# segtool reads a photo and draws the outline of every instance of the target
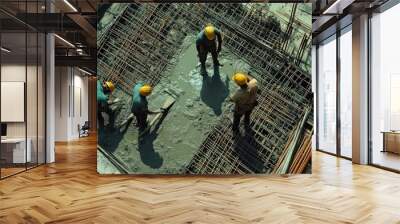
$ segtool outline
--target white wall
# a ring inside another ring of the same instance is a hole
[[[55,107],[55,114],[56,126],[55,141],[70,141],[79,138],[78,125],[83,125],[85,121],[88,121],[88,78],[81,72],[78,69],[70,67],[56,67],[56,76]]]
[[[72,136],[77,137],[79,133],[77,128],[78,124],[83,125],[88,119],[88,77],[84,76],[80,72],[77,76],[75,72],[74,78],[74,82],[73,84],[75,88],[73,94],[76,94],[73,96],[74,102],[72,125]]]
[[[26,70],[25,64],[21,65],[17,64],[3,64],[1,67],[1,77],[2,81],[18,81],[25,82],[25,75],[26,73],[25,68]]]
[[[37,104],[36,90],[37,80],[32,78],[31,75],[34,75],[36,78],[36,66],[27,66],[19,64],[5,64],[1,66],[1,81],[10,82],[26,82],[25,77],[27,71],[28,75],[27,99],[27,106],[32,108],[27,108],[28,128],[35,126],[34,128],[36,131],[36,122],[37,118],[36,109],[32,109],[33,107],[36,108]],[[8,137],[25,137],[25,122],[8,122]],[[42,104],[38,107],[43,106]],[[6,109],[5,107],[1,110]],[[29,138],[29,132],[28,135]]]
[[[45,132],[44,128],[45,124],[44,116],[43,112],[44,108],[44,79],[43,81],[44,76],[41,66],[36,66],[14,63],[12,64],[3,64],[1,67],[1,81],[22,82],[26,82],[26,89],[27,93],[26,98],[26,107],[22,108],[24,113],[26,109],[27,120],[24,122],[7,122],[7,137],[12,138],[25,138],[26,135],[30,141],[32,154],[32,161],[35,162],[38,157],[40,163],[45,163],[44,158],[45,142],[44,138]],[[9,108],[0,108],[3,110],[7,110]],[[26,79],[27,76],[27,83]]]
[[[69,106],[68,102],[69,98],[68,94],[69,92],[70,77],[68,75],[68,67],[56,67],[55,70],[55,141],[68,141],[68,121],[69,111],[68,113]]]
[[[24,63],[24,65],[14,64],[6,64],[1,66],[1,81],[14,81],[25,82],[26,68]],[[10,137],[25,137],[25,123],[23,122],[18,122],[16,123],[7,123],[7,136]],[[2,110],[6,108],[1,108]]]

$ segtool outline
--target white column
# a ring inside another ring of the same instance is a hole
[[[51,163],[55,161],[55,147],[54,143],[55,129],[55,45],[54,34],[49,33],[46,37],[46,60],[47,64],[46,71],[46,98],[47,96],[46,103],[47,107],[46,108],[46,143],[46,163]],[[48,0],[46,5],[48,13],[54,11],[54,5]]]
[[[367,164],[368,160],[368,41],[367,37],[368,33],[368,15],[361,15],[360,17],[353,19],[352,30],[352,48],[353,52],[352,59],[352,71],[353,75],[352,80],[352,93],[353,97],[352,102],[352,161],[358,164]]]
[[[71,82],[71,67],[60,66],[55,68],[55,101],[55,141],[69,141],[70,139],[69,135],[71,118],[70,109],[70,102],[71,98],[70,94]]]

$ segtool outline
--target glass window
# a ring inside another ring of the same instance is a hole
[[[352,157],[352,38],[351,25],[341,33],[340,40],[340,136],[340,145],[341,143],[340,149],[341,155],[350,158]]]
[[[318,149],[324,151],[332,153],[336,153],[336,42],[335,35],[324,43],[320,44],[318,50],[318,113]]]
[[[38,147],[37,140],[37,115],[37,92],[38,66],[37,66],[39,58],[38,57],[38,36],[36,32],[28,32],[27,34],[28,42],[27,40],[28,45],[27,46],[28,50],[27,73],[26,89],[27,93],[26,97],[27,107],[26,106],[27,114],[27,136],[28,150],[30,147],[30,159],[27,165],[28,168],[36,166],[38,157],[37,151]]]
[[[316,77],[317,73],[316,68],[317,68],[316,59],[316,46],[314,45],[312,45],[312,90],[314,94],[313,103],[313,108],[314,120],[313,118],[314,126],[314,133],[312,139],[312,149],[315,150],[316,148],[316,138],[317,128],[315,124],[317,124],[316,120],[317,108],[316,99],[317,101],[316,94],[316,82],[317,84]]]
[[[26,32],[20,32],[16,33],[1,33],[1,45],[3,49],[7,49],[7,51],[2,50],[1,63],[1,122],[3,131],[2,136],[1,145],[2,177],[9,176],[22,171],[26,170],[26,162],[30,162],[31,154],[29,146],[26,141],[26,129],[25,106],[26,76],[27,72],[26,59],[27,59],[26,36]]]
[[[45,162],[45,81],[44,68],[46,55],[45,50],[45,35],[21,22],[5,14],[0,12],[0,17],[5,20],[13,21],[12,26],[6,23],[0,23],[0,36],[1,56],[0,60],[1,104],[0,108],[1,114],[1,133],[2,137],[0,147],[0,178],[6,177],[36,166]],[[14,9],[18,8],[21,12],[36,13],[43,12],[44,1],[24,2],[15,2],[9,1],[9,7],[13,6]]]
[[[371,56],[372,63],[371,82],[371,110],[372,163],[378,165],[397,170],[400,170],[400,105],[399,101],[400,91],[400,65],[398,55],[400,51],[400,45],[397,43],[400,38],[400,30],[393,27],[397,27],[400,20],[400,5],[397,5],[382,13],[374,15],[371,20],[372,37],[371,38],[372,43]]]

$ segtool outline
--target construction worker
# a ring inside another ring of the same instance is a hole
[[[240,87],[236,91],[231,97],[231,101],[235,103],[234,111],[233,128],[234,132],[239,130],[239,124],[243,115],[246,129],[249,129],[250,120],[250,116],[254,107],[258,104],[256,99],[257,87],[257,80],[244,73],[238,72],[232,77],[233,81]]]
[[[133,87],[132,98],[132,105],[131,112],[135,115],[137,122],[137,127],[138,125],[140,131],[143,131],[147,126],[147,118],[148,114],[154,114],[162,112],[160,111],[154,112],[149,110],[148,107],[148,102],[146,97],[150,95],[152,91],[152,87],[150,85],[139,82]]]
[[[100,127],[104,127],[104,119],[102,113],[102,112],[107,113],[110,117],[112,112],[110,108],[111,101],[110,103],[109,98],[109,97],[111,93],[115,90],[115,85],[110,81],[106,81],[102,82],[99,80],[97,80],[97,107],[98,105],[97,115]]]
[[[201,64],[200,73],[202,76],[207,75],[205,64],[207,58],[208,52],[212,52],[211,53],[213,59],[214,71],[219,69],[220,64],[218,60],[218,54],[220,53],[222,45],[222,39],[221,32],[213,26],[209,24],[197,35],[196,46],[197,50],[199,59]]]

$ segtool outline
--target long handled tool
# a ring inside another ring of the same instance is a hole
[[[167,113],[169,108],[174,104],[176,100],[171,96],[167,96],[166,101],[165,99],[163,106],[162,104],[161,111],[163,112],[158,113],[149,123],[147,127],[141,132],[139,136],[141,137],[142,136],[149,131],[156,122],[166,113]]]
[[[127,116],[127,120],[126,118],[119,126],[120,128],[120,132],[121,130],[127,123],[133,119],[134,115],[133,113],[130,113],[128,117]]]

